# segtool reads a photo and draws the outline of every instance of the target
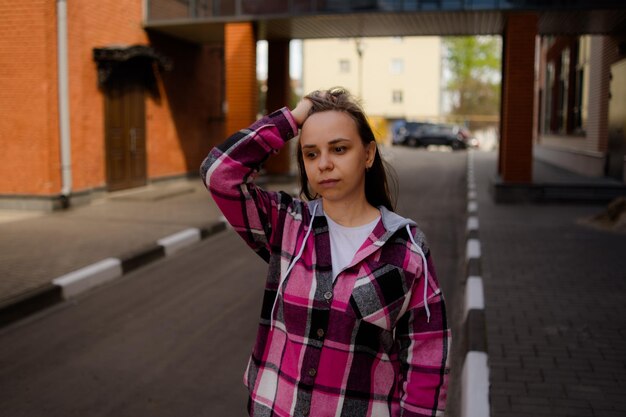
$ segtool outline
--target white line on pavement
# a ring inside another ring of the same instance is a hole
[[[62,288],[63,299],[67,299],[109,281],[122,276],[122,272],[121,261],[116,258],[108,258],[88,266],[61,276],[53,280],[52,283]]]
[[[461,417],[490,417],[489,400],[489,371],[487,363],[488,355],[484,352],[471,351],[467,353],[462,373],[461,413]]]
[[[467,231],[478,230],[479,226],[479,221],[478,217],[474,216],[471,216],[467,218]]]
[[[166,256],[169,256],[177,252],[187,246],[200,241],[200,230],[196,228],[190,228],[174,234],[158,240],[156,243],[164,247]]]
[[[465,312],[465,316],[472,309],[484,310],[484,296],[482,278],[477,276],[470,276],[467,280],[466,293]]]
[[[470,239],[467,241],[466,250],[466,259],[468,260],[474,258],[480,258],[481,256],[481,245],[479,240],[477,239]]]

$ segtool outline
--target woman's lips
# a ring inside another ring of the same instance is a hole
[[[326,188],[333,187],[337,182],[338,184],[339,180],[331,179],[327,180],[320,181],[319,183],[318,183],[320,187],[322,187]]]

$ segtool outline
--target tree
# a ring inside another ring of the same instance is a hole
[[[481,37],[452,37],[444,38],[445,58],[447,65],[449,79],[446,86],[447,91],[452,94],[452,102],[451,115],[499,115],[500,103],[501,42],[499,37]]]

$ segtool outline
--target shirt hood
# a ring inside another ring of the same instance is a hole
[[[386,230],[385,239],[393,234],[400,229],[404,228],[408,225],[411,227],[418,225],[412,220],[404,217],[390,210],[383,206],[379,206],[378,208],[381,214],[381,219]],[[307,204],[309,212],[312,215],[320,216],[324,215],[321,199],[316,199],[308,202]]]
[[[425,236],[414,221],[403,217],[394,212],[389,210],[383,206],[379,206],[382,222],[386,232],[378,238],[374,245],[380,247],[384,245],[387,240],[399,230],[403,228],[405,229],[411,243],[411,250],[417,253],[422,259],[424,271],[424,279],[428,283],[428,264],[426,254],[429,250],[426,244]],[[305,238],[298,254],[293,260],[287,272],[288,273],[302,253],[309,233],[311,232],[313,221],[316,216],[324,216],[321,198],[311,201],[307,204],[311,217],[310,223]],[[428,305],[427,292],[428,284],[424,283],[423,301],[428,323],[430,319],[430,313]],[[411,227],[415,227],[416,234],[414,237]]]

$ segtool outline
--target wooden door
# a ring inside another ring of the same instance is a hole
[[[110,82],[105,91],[105,126],[106,148],[106,166],[107,190],[112,191],[119,190],[146,185],[146,158],[145,111],[144,88],[140,81],[130,77],[126,78],[121,77]]]

